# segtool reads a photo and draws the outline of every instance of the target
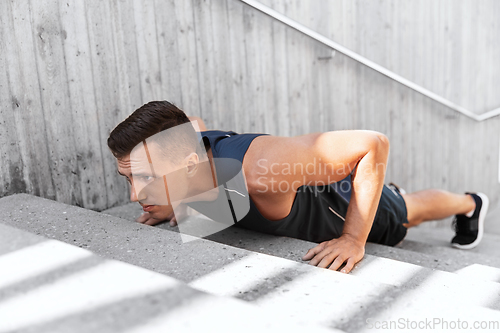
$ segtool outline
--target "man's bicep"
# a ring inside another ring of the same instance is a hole
[[[312,146],[312,150],[315,157],[319,156],[322,160],[322,164],[328,167],[327,170],[337,173],[344,177],[351,173],[361,159],[369,152],[375,150],[382,141],[386,139],[385,136],[377,132],[364,130],[346,130],[344,131],[334,131],[323,133],[317,136]]]

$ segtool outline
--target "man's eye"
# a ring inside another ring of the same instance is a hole
[[[140,177],[143,181],[147,181],[145,182],[153,180],[153,177],[151,176],[142,176]]]

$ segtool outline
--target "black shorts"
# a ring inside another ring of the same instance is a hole
[[[237,223],[237,225],[253,230],[272,234],[297,238],[318,243],[340,237],[343,231],[344,221],[347,212],[348,202],[330,186],[303,186],[298,189],[290,214],[283,219],[276,221],[267,220],[260,214],[252,201],[250,211],[246,218]],[[384,186],[375,218],[370,232],[367,241],[392,246],[396,245],[406,236],[407,228],[401,224],[408,223],[406,205],[401,195],[396,191]]]
[[[407,232],[407,228],[401,224],[408,223],[406,203],[401,195],[397,190],[393,190],[384,185],[382,194],[375,219],[369,236],[367,241],[392,246],[396,245],[404,239]]]

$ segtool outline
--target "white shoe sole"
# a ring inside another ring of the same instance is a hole
[[[478,220],[478,235],[476,239],[473,243],[464,245],[453,243],[452,244],[453,247],[466,250],[471,249],[477,246],[481,241],[483,236],[484,230],[484,221],[488,210],[489,204],[489,200],[487,196],[485,194],[481,193],[475,193],[476,195],[480,197],[482,201],[482,205]]]

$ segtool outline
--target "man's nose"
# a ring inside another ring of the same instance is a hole
[[[138,201],[136,193],[133,185],[130,185],[130,201],[132,202],[136,202]]]
[[[136,202],[147,199],[146,198],[146,196],[145,191],[141,190],[138,196],[134,186],[135,185],[131,185],[130,195],[130,199],[132,202]]]
[[[133,184],[131,187],[130,200],[133,202],[139,202],[144,201],[147,197],[146,190],[145,192],[144,188],[139,191],[139,194],[137,194],[137,192]]]

